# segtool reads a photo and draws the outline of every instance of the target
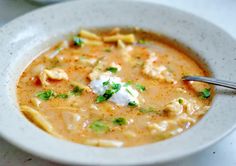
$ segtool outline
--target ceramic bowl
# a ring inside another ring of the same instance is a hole
[[[0,87],[1,91],[0,96],[0,135],[5,139],[14,145],[30,153],[49,160],[66,164],[121,165],[141,165],[162,163],[180,158],[197,152],[213,144],[231,131],[235,126],[236,120],[236,95],[226,90],[217,88],[212,107],[202,120],[189,130],[178,136],[161,142],[136,147],[126,148],[99,148],[82,145],[58,139],[37,128],[24,117],[20,112],[17,104],[16,95],[16,83],[21,73],[30,62],[43,50],[72,33],[76,32],[82,27],[135,26],[163,34],[173,38],[181,42],[198,53],[198,56],[205,61],[215,77],[227,80],[236,81],[236,41],[225,32],[211,23],[192,15],[178,10],[153,3],[144,1],[124,0],[115,1],[111,0],[88,0],[80,1],[75,1],[58,4],[39,9],[16,19],[0,29]]]

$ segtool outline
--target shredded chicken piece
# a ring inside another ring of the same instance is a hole
[[[176,80],[174,80],[174,77],[172,73],[168,71],[167,67],[163,65],[156,65],[155,63],[158,59],[155,53],[153,52],[152,52],[147,60],[144,65],[143,73],[155,79],[161,80],[171,83],[175,84],[176,82]]]
[[[85,64],[94,65],[96,64],[97,60],[96,58],[84,58],[79,60],[81,61],[81,62]]]
[[[42,85],[45,86],[49,85],[48,81],[47,83],[47,78],[48,78],[46,73],[43,71],[39,74],[39,78],[40,80]]]
[[[76,81],[70,81],[72,85],[78,86],[88,92],[91,92],[91,88],[90,90],[89,86],[86,85]]]
[[[199,104],[198,106],[195,100],[188,100],[184,98],[180,98],[173,100],[173,101],[166,105],[165,109],[163,110],[165,111],[170,115],[176,116],[181,114],[185,112],[186,113],[189,115],[191,115],[196,111],[200,109]]]
[[[147,125],[148,129],[150,130],[152,134],[156,134],[157,133],[166,131],[168,127],[168,122],[166,121],[162,121],[158,123],[152,123],[148,122]]]
[[[68,76],[64,70],[56,68],[49,70],[45,69],[44,71],[47,75],[49,79],[50,78],[56,80],[68,80]]]
[[[164,110],[165,111],[169,114],[167,115],[175,116],[180,115],[183,111],[184,108],[182,104],[180,104],[178,100],[175,100],[171,102],[172,103],[167,104]]]
[[[100,60],[101,61],[98,61],[96,65],[93,69],[91,73],[89,75],[90,80],[94,80],[98,78],[101,74],[102,73],[104,68],[105,68],[105,64]]]
[[[49,85],[48,81],[46,80],[49,78],[55,80],[68,80],[68,76],[64,70],[57,68],[56,68],[49,70],[45,69],[40,73],[39,78],[43,86],[45,86]]]
[[[178,100],[182,100],[183,103],[181,104],[184,106],[185,112],[189,115],[191,115],[196,111],[200,109],[200,107],[196,102],[196,101],[191,99],[189,100],[183,98],[179,98]]]
[[[178,123],[181,124],[185,123],[190,122],[193,124],[196,123],[196,119],[189,116],[185,113],[184,113],[178,117],[177,120]]]
[[[189,100],[187,104],[186,102],[186,106],[185,104],[187,114],[191,115],[196,111],[200,109],[201,108],[197,105],[196,101],[192,100]]]

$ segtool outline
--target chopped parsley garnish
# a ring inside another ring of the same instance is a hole
[[[105,52],[111,52],[111,49],[109,48],[104,49]]]
[[[147,108],[141,108],[139,111],[143,113],[148,113],[156,111],[151,107]]]
[[[179,104],[183,104],[184,100],[183,102],[183,99],[179,98],[181,99],[178,100]]]
[[[112,97],[112,96],[114,93],[111,89],[107,89],[109,90],[106,90],[104,94],[103,93],[103,97],[106,99],[104,100],[107,100]]]
[[[40,92],[35,95],[39,98],[39,99],[47,101],[48,100],[52,98],[58,98],[65,99],[69,98],[70,95],[74,95],[76,96],[81,95],[81,94],[83,90],[83,89],[78,86],[74,86],[74,88],[69,92],[71,93],[65,93],[57,94],[51,90],[43,91]]]
[[[133,95],[127,87],[126,90],[132,97]]]
[[[46,101],[53,97],[54,97],[54,92],[51,90],[46,90],[48,91],[43,91],[36,94],[36,96],[42,100],[45,100]]]
[[[104,96],[101,95],[97,97],[96,100],[97,103],[100,103],[107,100]]]
[[[100,133],[104,133],[110,130],[108,126],[100,120],[96,120],[98,121],[95,121],[89,125],[89,128],[93,130],[95,132]]]
[[[66,99],[70,96],[67,94],[59,94],[55,96],[58,98],[65,99]]]
[[[111,85],[111,87],[114,92],[115,93],[119,91],[121,87],[121,84],[117,83],[114,83],[114,81]]]
[[[143,39],[141,39],[137,41],[139,42],[137,43],[141,44],[145,44],[147,42]]]
[[[129,81],[127,82],[122,86],[126,87],[131,85],[132,83],[132,81]]]
[[[134,101],[131,102],[130,103],[129,101],[128,106],[135,107],[137,106],[137,103]]]
[[[120,118],[116,118],[112,121],[114,125],[121,125],[119,126],[127,124],[127,122],[125,118],[119,117]]]
[[[109,80],[104,82],[103,81],[103,86],[106,86],[110,84]]]
[[[211,94],[210,89],[211,88],[204,88],[206,89],[202,89],[204,90],[200,92],[200,97],[204,99],[205,99],[209,98]]]
[[[84,41],[80,38],[76,36],[73,37],[74,45],[76,46],[80,46],[81,47],[84,43]]]
[[[115,73],[119,70],[115,67],[110,67],[106,68],[106,71],[109,71],[113,73]]]
[[[142,92],[146,90],[145,86],[144,86],[140,84],[136,84],[136,88],[140,91]]]
[[[103,82],[103,86],[109,86],[109,87],[105,92],[104,94],[99,96],[96,98],[96,102],[99,103],[107,100],[112,97],[112,95],[116,93],[120,90],[121,86],[121,84],[112,82],[111,84],[109,80],[105,82]]]
[[[81,94],[83,91],[83,89],[78,86],[74,86],[73,91],[72,89],[71,94],[76,96],[81,95]]]

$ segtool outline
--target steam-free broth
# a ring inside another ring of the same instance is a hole
[[[194,126],[208,110],[210,105],[212,89],[208,84],[189,82],[185,82],[181,80],[182,76],[187,75],[208,76],[208,73],[194,60],[187,54],[164,40],[158,35],[138,29],[131,29],[127,30],[118,28],[89,31],[83,29],[76,35],[70,39],[61,42],[40,55],[27,67],[20,77],[17,86],[17,93],[19,105],[22,112],[31,122],[47,132],[57,137],[75,142],[94,146],[111,147],[123,147],[134,146],[157,142],[177,135]]]

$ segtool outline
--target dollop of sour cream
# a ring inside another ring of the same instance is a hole
[[[110,81],[109,82],[111,83],[120,84],[121,86],[120,90],[112,95],[112,97],[108,99],[109,101],[113,102],[119,106],[127,106],[130,102],[134,102],[137,104],[139,104],[138,98],[139,94],[137,90],[133,89],[132,86],[125,84],[127,83],[122,82],[120,78],[115,76],[109,75],[111,74],[104,73],[99,76],[98,79],[92,80],[89,85],[93,92],[97,94],[98,95],[103,95],[108,88],[109,90],[109,86],[107,85],[104,86],[104,82]]]

